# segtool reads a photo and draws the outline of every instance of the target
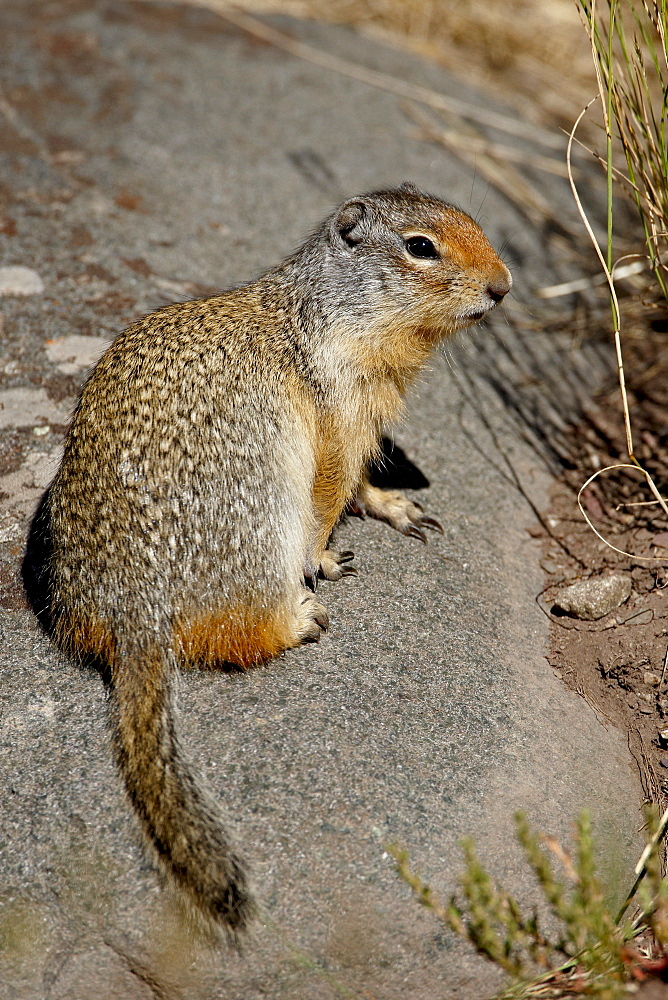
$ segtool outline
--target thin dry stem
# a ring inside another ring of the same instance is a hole
[[[583,493],[590,484],[601,475],[609,471],[627,468],[642,472],[645,476],[651,490],[656,493],[658,501],[668,514],[667,502],[658,492],[649,473],[638,464],[618,463],[598,470],[581,486],[577,496],[578,505],[581,512],[588,525],[601,541],[616,552],[630,558],[646,561],[656,561],[657,557],[640,555],[628,552],[617,547],[605,538],[594,525],[583,505],[581,498]]]
[[[575,134],[580,122],[596,99],[600,99],[605,107],[604,90],[600,94],[585,107],[578,117],[569,136],[567,150],[567,161],[569,181],[577,208],[598,256],[609,287],[614,325],[614,339],[619,383],[622,400],[628,456],[631,463],[621,463],[598,470],[592,475],[580,489],[577,499],[578,505],[587,523],[601,541],[620,554],[645,561],[653,561],[654,557],[634,555],[618,548],[608,541],[596,528],[587,514],[581,501],[582,494],[588,485],[604,472],[619,468],[633,468],[643,473],[651,492],[664,511],[668,514],[668,504],[659,492],[651,476],[634,457],[632,432],[625,381],[620,330],[620,313],[614,280],[614,267],[609,267],[599,245],[582,204],[572,172],[571,152]],[[599,86],[603,86],[602,79],[597,71]]]

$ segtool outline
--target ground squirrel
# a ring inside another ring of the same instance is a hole
[[[399,493],[371,487],[364,471],[377,450],[382,427],[401,413],[403,394],[439,340],[477,321],[510,291],[511,276],[475,222],[458,208],[405,184],[346,200],[286,262],[249,285],[210,298],[171,305],[138,322],[115,340],[86,381],[66,440],[63,461],[42,505],[51,538],[47,569],[48,617],[53,636],[66,653],[97,662],[108,676],[117,759],[129,796],[162,865],[204,913],[234,933],[245,926],[255,910],[243,865],[228,838],[215,800],[194,776],[176,735],[170,688],[179,663],[255,665],[305,641],[316,641],[328,624],[326,611],[308,584],[318,576],[338,580],[352,555],[327,549],[331,531],[346,508],[384,520],[402,532],[423,537],[423,528],[439,526]]]

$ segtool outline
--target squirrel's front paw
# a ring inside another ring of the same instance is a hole
[[[343,552],[328,549],[323,552],[320,560],[319,571],[319,575],[327,580],[334,581],[338,580],[347,575],[356,575],[357,571],[355,567],[347,565],[354,557],[354,553],[348,550]]]
[[[399,491],[379,489],[365,482],[349,508],[349,512],[363,517],[367,515],[386,522],[405,535],[418,538],[425,544],[427,540],[423,527],[443,533],[442,525],[435,519],[424,515],[422,506],[406,498]]]
[[[341,552],[327,548],[313,563],[307,564],[304,573],[305,584],[314,592],[317,587],[317,582],[319,578],[331,581],[337,581],[344,576],[357,574],[357,569],[347,565],[354,557],[354,553],[348,550]]]

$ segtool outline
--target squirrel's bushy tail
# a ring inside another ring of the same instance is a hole
[[[112,661],[111,691],[114,714],[116,759],[129,795],[149,840],[156,850],[162,865],[203,913],[233,934],[243,929],[254,915],[254,905],[248,889],[244,868],[225,832],[220,811],[214,799],[195,779],[176,733],[171,687],[176,668],[173,652],[153,641],[135,642],[118,641]]]

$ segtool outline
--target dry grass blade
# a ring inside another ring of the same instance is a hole
[[[561,149],[563,143],[559,137],[534,125],[438,92],[422,86],[408,82],[335,55],[303,42],[230,5],[226,0],[188,0],[188,2],[213,10],[232,24],[251,35],[279,48],[296,57],[342,75],[347,76],[405,99],[411,100],[438,110],[449,111],[506,133],[524,138],[556,150]]]
[[[613,316],[616,355],[622,397],[629,458],[633,460],[633,446],[628,404],[626,393],[620,335],[620,311],[614,281],[612,266],[608,266],[582,204],[573,175],[571,154],[575,133],[582,119],[596,99],[595,97],[583,110],[578,117],[569,136],[567,150],[567,161],[569,181],[575,202],[579,213],[592,242],[600,262],[609,287]],[[609,247],[609,257],[612,251]]]
[[[645,560],[652,557],[635,556],[612,545],[595,527],[584,508],[581,500],[583,492],[592,481],[611,469],[628,467],[639,470],[645,477],[651,492],[664,511],[668,514],[668,503],[662,496],[649,473],[637,461],[633,452],[633,440],[625,381],[620,330],[620,313],[614,279],[614,267],[610,264],[612,253],[612,221],[611,182],[609,185],[608,262],[605,258],[596,238],[581,201],[573,175],[571,163],[571,151],[577,127],[593,102],[593,100],[581,113],[574,125],[569,136],[567,151],[567,161],[570,185],[580,215],[598,256],[609,287],[614,327],[614,338],[620,389],[623,407],[628,456],[630,462],[607,467],[594,473],[581,488],[578,494],[578,506],[588,524],[599,538],[612,549],[623,555]],[[611,166],[610,124],[608,115],[604,113],[604,117],[609,143],[608,162]],[[600,98],[605,108],[605,93],[600,93]],[[603,86],[603,79],[599,73],[600,86]],[[610,171],[607,178],[611,181]]]
[[[4,92],[0,88],[0,113],[16,130],[21,135],[26,139],[35,147],[40,158],[45,162],[49,164],[53,163],[53,156],[49,151],[41,135],[30,126],[19,114],[14,106]]]
[[[665,0],[643,0],[642,5],[633,0],[600,0],[579,0],[583,21],[589,36],[599,89],[603,102],[609,154],[608,168],[611,164],[610,152],[614,125],[626,162],[625,182],[633,193],[642,223],[649,254],[657,281],[664,297],[668,298],[668,268],[664,259],[668,252],[668,152],[666,144],[666,120],[668,113],[668,58]]]
[[[621,549],[614,545],[600,533],[589,516],[582,502],[582,495],[589,485],[600,476],[607,472],[626,468],[642,472],[645,476],[651,490],[654,486],[651,476],[638,464],[618,463],[598,470],[581,486],[577,496],[578,506],[584,518],[591,529],[604,544],[619,554],[633,559],[651,562],[663,561],[654,556],[644,556]],[[658,500],[653,502],[659,502],[666,510],[666,500],[659,495]]]
[[[583,291],[606,282],[606,276],[602,274],[590,277],[580,278],[550,286],[545,286],[536,290],[538,296],[546,299],[559,297],[571,294],[578,291]],[[627,278],[645,271],[647,267],[646,259],[641,259],[620,267],[618,260],[613,270],[614,276],[616,280]]]

